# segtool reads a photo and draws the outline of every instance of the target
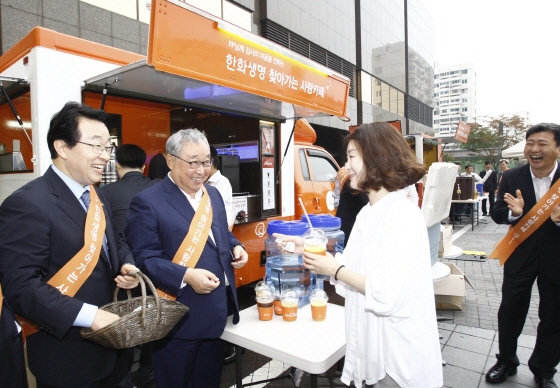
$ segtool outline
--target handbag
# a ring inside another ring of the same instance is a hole
[[[96,331],[83,327],[80,332],[82,338],[88,339],[110,348],[120,349],[132,347],[162,338],[171,330],[190,308],[179,302],[159,297],[153,284],[146,275],[139,271],[130,271],[128,275],[137,277],[141,287],[142,296],[132,298],[130,290],[127,290],[128,299],[121,301],[117,301],[118,287],[115,289],[113,302],[98,308],[118,315],[120,319]],[[147,283],[153,295],[147,296],[145,283]]]

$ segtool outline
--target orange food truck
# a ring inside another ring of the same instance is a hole
[[[333,157],[324,149],[313,145],[317,135],[304,118],[333,115],[345,118],[350,82],[348,78],[278,45],[177,0],[152,1],[148,53],[147,57],[37,27],[0,58],[0,189],[0,202],[25,183],[43,174],[51,163],[46,137],[51,117],[68,101],[79,101],[110,114],[110,131],[117,145],[131,143],[141,146],[150,158],[164,150],[167,138],[177,129],[193,127],[205,131],[209,142],[221,150],[226,173],[232,182],[237,220],[232,231],[244,244],[249,254],[249,264],[236,272],[237,287],[263,278],[265,269],[264,245],[268,221],[276,219],[299,219],[303,213],[297,198],[302,197],[308,213],[333,214],[332,182],[339,167]]]

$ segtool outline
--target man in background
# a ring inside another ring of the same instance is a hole
[[[488,195],[488,201],[484,198],[482,201],[482,215],[485,216],[492,212],[494,206],[495,198],[495,192],[497,189],[497,177],[496,173],[492,169],[492,163],[489,161],[485,161],[485,170],[481,172],[480,177],[483,178],[483,192]],[[487,213],[486,207],[487,203],[489,201],[489,208]]]
[[[509,170],[509,161],[505,159],[504,159],[500,161],[500,167],[501,171],[498,174],[498,187],[504,172],[508,170]],[[497,187],[496,189],[496,195],[497,193]]]
[[[167,154],[164,150],[165,152],[159,153],[152,158],[149,165],[148,177],[152,179],[161,179],[163,180],[170,170],[167,164],[166,158]]]
[[[216,188],[219,192],[223,199],[226,211],[228,223],[228,227],[231,231],[235,220],[233,209],[233,193],[231,184],[228,178],[222,175],[218,168],[219,159],[216,147],[210,146],[210,154],[213,161],[210,170],[209,176],[206,182],[207,184]]]
[[[133,144],[125,144],[117,149],[116,154],[117,163],[116,165],[118,174],[120,179],[101,188],[102,191],[106,192],[109,198],[117,230],[121,233],[124,233],[129,206],[132,199],[136,194],[161,180],[157,178],[153,180],[143,174],[145,168],[146,152],[138,146]]]

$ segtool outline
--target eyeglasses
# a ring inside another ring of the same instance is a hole
[[[201,165],[205,168],[208,168],[212,166],[213,160],[214,159],[210,159],[200,162],[202,161],[188,161],[177,156],[172,154],[169,154],[189,164],[191,169],[195,170],[199,168]]]
[[[91,146],[94,153],[98,154],[102,154],[104,150],[108,155],[111,155],[112,151],[113,151],[115,146],[114,145],[108,146],[105,147],[100,144],[92,144],[79,141],[76,142],[82,144]]]

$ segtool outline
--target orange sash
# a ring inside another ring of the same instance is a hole
[[[73,297],[89,277],[92,273],[98,262],[102,247],[106,225],[106,221],[102,207],[102,203],[99,199],[93,187],[90,184],[90,205],[87,214],[84,235],[84,245],[82,249],[57,272],[47,283],[61,292],[61,294]],[[31,322],[23,318],[18,316],[18,318],[26,337],[40,330],[39,328]]]
[[[206,188],[202,185],[203,196],[191,223],[187,234],[176,253],[172,261],[174,263],[186,267],[191,268],[195,267],[203,251],[209,236],[213,217],[211,202],[208,194]],[[176,300],[176,296],[170,295],[158,288],[158,296],[172,300]]]
[[[0,318],[2,314],[3,296],[1,286],[0,284]]]
[[[544,223],[550,216],[554,207],[560,202],[560,179],[558,179],[528,213],[524,216],[521,219],[514,227],[510,227],[510,229],[506,236],[499,242],[492,253],[487,257],[500,259],[500,266],[504,264],[516,248]]]

